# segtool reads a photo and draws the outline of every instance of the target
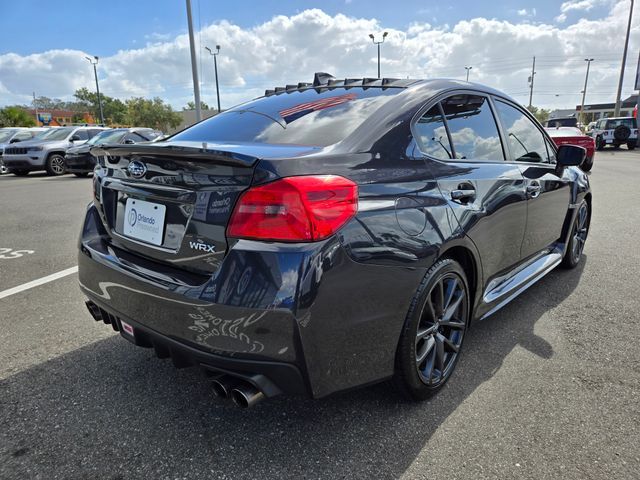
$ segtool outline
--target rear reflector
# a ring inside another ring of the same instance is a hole
[[[301,176],[284,178],[268,184],[254,187],[243,193],[237,203],[229,223],[227,237],[265,240],[306,242],[322,240],[332,235],[350,219],[354,216],[357,210],[357,185],[350,180],[339,176],[327,175]]]

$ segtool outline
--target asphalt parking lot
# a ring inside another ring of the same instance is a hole
[[[316,401],[298,398],[273,398],[247,411],[215,398],[206,377],[194,369],[175,370],[170,362],[157,360],[151,351],[132,346],[106,326],[93,321],[84,306],[75,274],[2,298],[3,291],[76,266],[76,242],[84,209],[91,195],[91,181],[70,176],[0,176],[0,479],[258,478],[494,478],[633,479],[640,470],[640,302],[639,193],[640,151],[599,151],[591,176],[595,207],[582,265],[573,271],[556,270],[514,302],[470,331],[457,371],[445,389],[428,403],[412,404],[400,400],[387,385],[378,385]]]

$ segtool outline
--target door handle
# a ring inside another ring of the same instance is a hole
[[[532,180],[526,188],[527,193],[529,197],[530,198],[534,198],[538,197],[541,191],[541,186],[539,182],[535,180]]]
[[[452,190],[450,193],[451,199],[459,203],[467,203],[475,198],[476,192],[472,185],[466,184],[461,184],[458,189]]]

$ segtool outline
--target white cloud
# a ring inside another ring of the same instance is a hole
[[[570,0],[562,3],[560,9],[562,13],[565,13],[573,10],[578,11],[588,11],[598,5],[602,4],[607,3],[606,0]]]
[[[529,10],[525,8],[517,10],[517,15],[524,17],[534,17],[538,14],[535,7]]]
[[[260,95],[266,88],[301,81],[310,81],[314,71],[328,71],[339,77],[376,76],[376,50],[368,37],[369,33],[387,30],[389,34],[382,46],[382,75],[404,78],[408,76],[421,78],[443,76],[464,78],[464,65],[474,66],[469,79],[502,89],[524,103],[528,102],[527,78],[530,74],[532,55],[537,56],[534,104],[541,106],[572,107],[579,103],[585,67],[583,59],[587,56],[596,58],[591,67],[587,102],[612,102],[616,90],[617,74],[628,13],[628,3],[613,4],[608,14],[596,20],[581,19],[567,25],[532,23],[530,19],[514,22],[477,18],[459,22],[452,26],[416,22],[404,30],[388,28],[377,19],[348,17],[340,14],[331,16],[318,9],[306,10],[291,16],[277,16],[252,28],[244,28],[226,21],[204,27],[196,38],[201,38],[201,67],[202,97],[210,106],[215,104],[212,59],[202,47],[221,44],[218,62],[223,108]],[[188,36],[181,33],[164,40],[159,34],[145,40],[152,41],[143,47],[124,50],[99,59],[100,89],[107,95],[125,98],[132,96],[160,96],[179,109],[192,99]],[[81,50],[53,50],[24,56],[11,53],[0,55],[0,104],[28,103],[33,92],[50,97],[69,98],[78,87],[94,88],[93,71]],[[592,8],[599,0],[564,2],[562,8],[568,11]],[[635,17],[629,52],[637,51],[640,46],[640,18]],[[624,93],[631,93],[636,63],[630,54]],[[526,14],[536,15],[531,8]]]

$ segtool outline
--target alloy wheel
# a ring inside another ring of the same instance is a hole
[[[436,282],[429,293],[419,321],[416,337],[415,360],[419,376],[422,382],[434,388],[444,382],[452,372],[461,346],[466,326],[468,303],[467,293],[461,278],[456,273],[447,273]]]
[[[55,155],[51,158],[50,163],[50,167],[52,172],[57,175],[61,175],[65,172],[65,168],[64,159],[61,155]]]
[[[589,225],[588,218],[588,207],[585,201],[583,202],[580,207],[575,221],[572,245],[572,257],[575,262],[579,261],[581,255],[587,238]]]

